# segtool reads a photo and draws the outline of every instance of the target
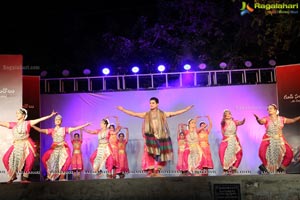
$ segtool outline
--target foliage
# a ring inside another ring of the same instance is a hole
[[[178,71],[184,62],[190,62],[196,71],[199,63],[203,62],[208,64],[208,69],[219,69],[218,63],[225,61],[231,69],[244,67],[244,61],[250,60],[254,63],[256,67],[263,67],[267,66],[267,61],[272,58],[277,60],[277,64],[289,64],[289,62],[300,62],[295,49],[299,44],[299,19],[298,15],[284,15],[276,14],[272,15],[260,10],[255,10],[255,12],[242,16],[240,14],[241,2],[233,0],[212,1],[206,0],[184,0],[166,1],[160,0],[157,5],[157,15],[154,20],[148,16],[140,16],[130,32],[118,33],[108,32],[102,35],[106,50],[108,51],[106,55],[110,56],[111,62],[119,66],[125,66],[137,62],[149,69],[147,72],[151,72],[158,62],[165,62],[170,71]]]

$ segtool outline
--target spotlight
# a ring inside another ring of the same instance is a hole
[[[199,69],[204,70],[202,69],[206,69],[206,67],[207,67],[205,63],[201,63],[200,65],[199,63],[199,67],[198,65]]]
[[[190,64],[186,64],[182,67],[187,71],[191,69],[191,65]]]
[[[275,66],[276,65],[276,61],[274,59],[270,59],[268,63],[270,64],[268,65]]]
[[[163,65],[159,65],[157,69],[158,69],[159,72],[161,72],[165,71],[165,66]]]
[[[86,69],[83,70],[83,74],[86,75],[90,75],[91,74],[91,70],[86,68]]]
[[[219,65],[220,68],[223,69],[227,67],[227,63],[223,62],[222,61]]]
[[[45,77],[47,75],[47,71],[42,71],[40,75],[42,76],[40,77]]]
[[[102,72],[104,75],[108,75],[110,72],[109,68],[104,68],[103,67]]]
[[[244,65],[249,68],[252,67],[252,62],[250,61],[245,61]]]
[[[62,71],[62,75],[66,77],[67,76],[69,76],[70,72],[70,71],[66,69]]]
[[[139,71],[139,67],[135,66],[133,67],[132,68],[132,72],[134,73],[138,73]]]

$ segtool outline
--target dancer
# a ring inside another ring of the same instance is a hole
[[[200,127],[198,133],[199,138],[200,142],[200,146],[203,152],[203,159],[202,166],[200,166],[200,168],[202,171],[202,175],[208,175],[208,169],[213,169],[214,167],[212,159],[209,141],[209,135],[212,128],[212,122],[209,116],[205,116],[208,120],[209,123],[207,127],[207,124],[203,121],[201,121],[199,125]],[[201,118],[201,116],[198,117]]]
[[[219,152],[220,161],[223,168],[224,175],[230,175],[236,173],[237,169],[239,166],[243,155],[242,148],[237,135],[237,127],[242,125],[245,123],[245,119],[241,120],[243,121],[234,120],[232,116],[231,111],[226,109],[223,113],[223,118],[221,122],[221,127],[223,138],[223,139],[220,145]]]
[[[62,116],[58,114],[55,118],[55,128],[46,129],[42,129],[38,127],[34,126],[32,127],[39,132],[52,136],[53,142],[49,150],[46,151],[42,157],[42,162],[45,167],[47,171],[47,176],[46,180],[55,181],[58,177],[60,181],[65,181],[65,175],[71,163],[71,152],[69,147],[65,140],[66,133],[67,134],[90,125],[90,123],[86,123],[86,124],[75,127],[62,127]]]
[[[189,150],[187,142],[185,136],[184,130],[185,124],[179,124],[178,127],[178,135],[177,139],[178,147],[178,156],[177,161],[176,170],[180,171],[182,176],[190,175],[188,173],[188,161]]]
[[[108,171],[113,168],[113,159],[112,152],[111,148],[109,144],[110,133],[109,126],[110,128],[110,123],[108,119],[102,119],[100,123],[100,129],[92,130],[90,130],[82,129],[86,132],[90,134],[96,134],[98,137],[98,146],[91,156],[90,159],[92,166],[93,172],[98,174],[98,176],[102,176],[102,168],[105,166]],[[108,176],[108,178],[113,178],[110,176]]]
[[[116,121],[116,127],[114,124],[110,124],[109,129],[110,133],[109,134],[109,144],[111,149],[113,161],[113,163],[109,164],[107,164],[108,168],[108,172],[107,174],[108,178],[116,178],[116,171],[119,167],[119,157],[118,142],[118,138],[117,134],[120,130],[120,125],[119,120],[117,116],[112,116]],[[109,119],[109,117],[106,117],[106,119]],[[110,161],[109,159],[108,161]]]
[[[126,150],[126,146],[128,142],[129,138],[129,132],[127,127],[124,127],[122,128],[126,130],[126,137],[123,132],[120,132],[118,135],[118,139],[119,161],[119,167],[117,170],[117,174],[118,174],[120,178],[125,178],[125,174],[129,172],[128,162]]]
[[[188,122],[188,128],[189,129],[185,130],[185,135],[188,147],[189,147],[188,160],[188,170],[191,175],[194,175],[196,171],[198,171],[203,164],[203,159],[204,155],[202,150],[200,146],[200,142],[196,123],[196,119],[189,119]]]
[[[288,118],[281,116],[279,116],[279,112],[278,108],[276,104],[270,104],[267,109],[269,115],[260,119],[255,113],[254,115],[258,123],[265,126],[266,130],[259,148],[259,156],[262,162],[259,168],[263,173],[283,173],[288,165],[291,163],[293,156],[293,152],[290,146],[285,138],[283,134],[283,128],[285,124],[290,124],[294,123],[298,121],[300,122],[300,116],[293,118]]]
[[[21,181],[29,182],[29,174],[34,164],[34,158],[36,155],[36,146],[33,141],[30,137],[30,128],[34,125],[40,122],[48,119],[57,114],[54,110],[50,115],[36,119],[26,121],[28,115],[26,109],[20,108],[16,113],[17,122],[0,122],[0,126],[6,127],[7,128],[12,129],[13,139],[14,140],[12,145],[4,155],[3,160],[4,165],[8,173],[9,180],[8,183],[11,183],[17,179],[17,173],[22,173]]]
[[[82,130],[80,130],[80,133],[76,133],[72,135],[72,140],[71,140],[73,147],[72,160],[71,164],[73,173],[75,179],[80,179],[81,173],[83,169],[83,161],[81,149],[82,141]]]
[[[186,112],[190,110],[193,106],[189,106],[181,110],[173,112],[164,112],[158,108],[159,104],[159,99],[153,96],[150,100],[150,111],[146,112],[140,112],[140,113],[128,110],[120,106],[117,107],[119,110],[131,116],[132,116],[144,119],[143,130],[143,134],[145,139],[146,149],[147,153],[151,155],[147,158],[154,160],[154,166],[144,166],[148,172],[148,176],[161,176],[157,173],[165,166],[167,161],[173,160],[173,152],[172,143],[168,126],[167,119],[169,117],[175,116]]]

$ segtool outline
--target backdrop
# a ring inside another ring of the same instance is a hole
[[[286,116],[284,117],[292,118],[300,115],[300,83],[299,79],[300,75],[300,64],[291,65],[279,66],[276,69],[277,89],[278,95],[279,115]],[[287,125],[285,128],[285,134],[289,142],[292,146],[296,147],[300,146],[300,123],[298,122],[292,125]]]
[[[16,122],[16,110],[22,107],[22,73],[23,57],[20,55],[0,55],[0,121],[11,122]],[[12,139],[12,131],[9,129],[0,126],[0,145],[1,143],[0,154],[1,161],[0,164],[0,182],[4,182],[8,181],[8,177],[4,166],[2,160],[3,156],[12,144],[13,140]]]
[[[280,115],[290,118],[297,117],[295,116],[300,116],[300,83],[299,79],[300,75],[300,64],[292,64],[290,65],[278,66],[276,69],[277,88],[278,96],[278,100]],[[289,143],[292,147],[294,151],[294,159],[290,166],[288,167],[287,172],[290,173],[300,173],[299,151],[300,147],[300,123],[298,122],[291,125],[286,125],[284,131],[285,136]]]

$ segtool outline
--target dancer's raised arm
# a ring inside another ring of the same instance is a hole
[[[239,121],[237,121],[237,126],[243,125],[245,123],[246,119],[244,118],[243,120]]]
[[[187,106],[186,108],[179,110],[171,112],[166,112],[165,111],[166,117],[170,117],[182,114],[188,111],[192,108],[193,108],[193,105],[189,105],[191,106]]]
[[[52,112],[50,115],[39,118],[38,119],[30,120],[30,124],[31,126],[35,125],[40,122],[48,119],[57,114],[57,112],[53,111]]]
[[[128,127],[123,127],[121,128],[126,130],[125,135],[126,135],[125,138],[128,142],[129,136],[129,131]]]
[[[255,113],[254,116],[255,117],[257,122],[258,122],[258,124],[262,125],[266,123],[266,119],[264,118],[260,119]]]
[[[34,125],[33,124],[32,128],[41,133],[48,134],[48,129],[42,129]]]
[[[81,129],[85,132],[91,134],[98,134],[99,130],[95,129],[97,130],[88,130],[84,128],[85,129]]]
[[[0,121],[0,126],[4,127],[9,128],[9,123],[8,122],[4,122]]]
[[[117,106],[117,109],[125,113],[126,114],[136,117],[143,118],[145,117],[146,112],[140,112],[140,113],[125,109],[125,108],[121,106]]]
[[[210,132],[212,128],[212,121],[209,115],[205,116],[207,117],[209,124],[207,129],[209,133]]]
[[[286,119],[285,123],[287,124],[291,124],[296,122],[299,121],[300,123],[300,116],[293,118],[284,118]]]
[[[74,131],[78,130],[90,125],[90,123],[87,123],[82,125],[74,127],[69,127],[68,132],[70,133]]]

